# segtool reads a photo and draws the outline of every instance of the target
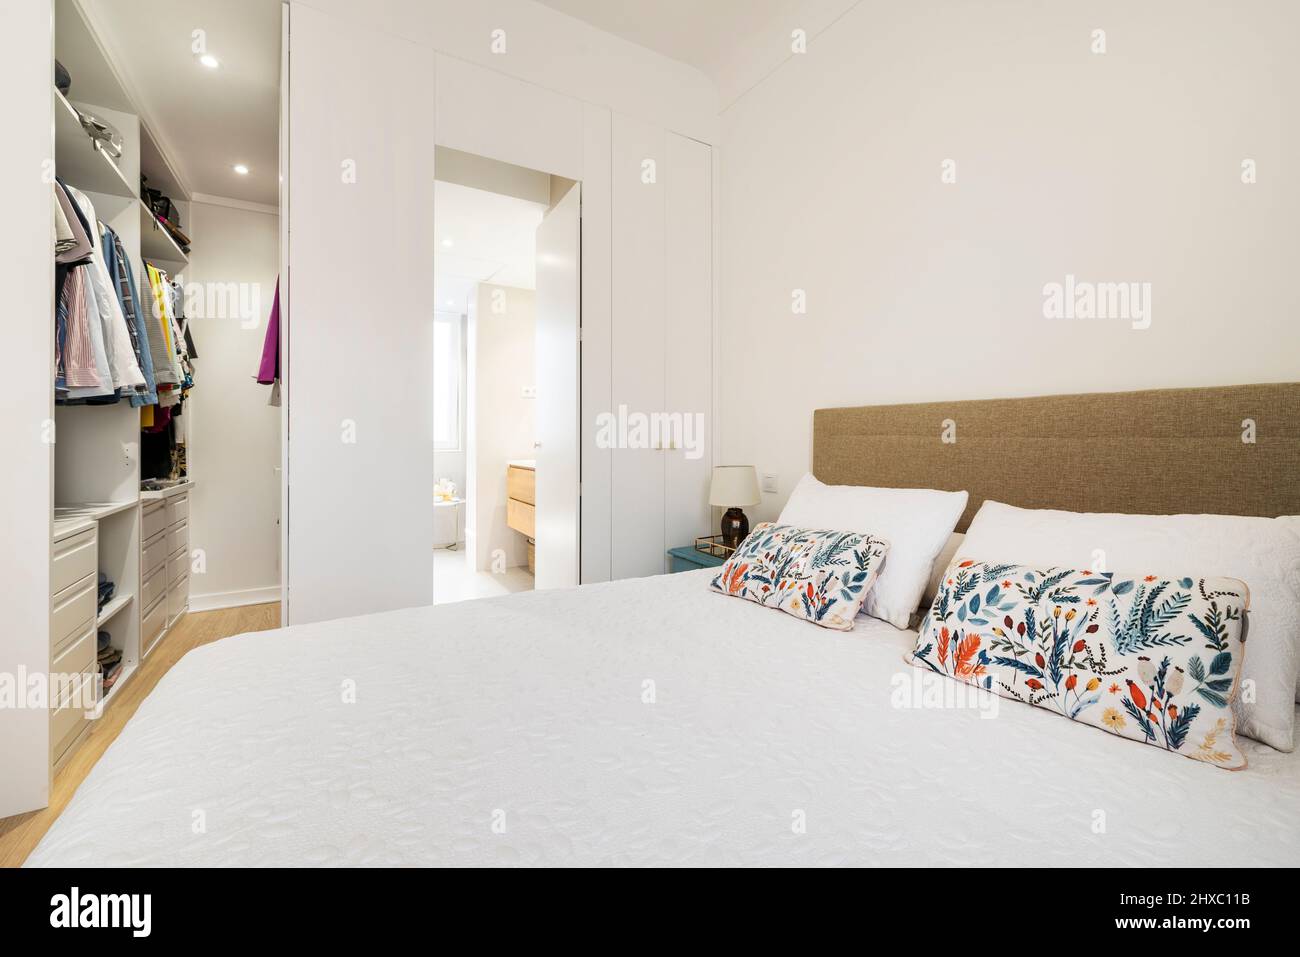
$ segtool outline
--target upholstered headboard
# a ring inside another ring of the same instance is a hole
[[[822,409],[814,412],[813,472],[823,483],[968,490],[971,498],[957,528],[963,532],[986,498],[1023,507],[1152,514],[1205,513],[1271,516],[1300,513],[1300,383],[1288,383]]]

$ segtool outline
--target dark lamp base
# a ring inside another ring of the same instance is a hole
[[[721,532],[723,544],[731,548],[736,548],[748,534],[750,529],[749,520],[740,507],[730,507],[721,519]]]

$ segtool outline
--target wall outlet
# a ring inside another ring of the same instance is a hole
[[[779,490],[778,478],[776,474],[770,473],[764,473],[761,477],[761,488],[762,492],[776,494]]]

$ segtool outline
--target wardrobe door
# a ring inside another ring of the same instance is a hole
[[[665,382],[665,193],[663,181],[666,145],[665,130],[617,114],[613,116],[612,168],[613,226],[612,406],[604,434],[614,447],[612,458],[612,527],[611,572],[614,579],[663,573],[665,566],[664,508],[665,500],[665,452],[656,445],[646,428],[652,416],[663,410]]]
[[[287,433],[287,624],[429,604],[432,599],[432,325],[432,245],[434,64],[427,50],[294,2],[290,14],[289,119]]]
[[[680,434],[665,454],[665,529],[668,548],[686,544],[710,532],[711,516],[707,502],[712,460],[712,162],[710,146],[671,132],[667,134],[664,180],[666,195],[666,255],[664,288],[668,298],[664,324],[666,340],[665,406]]]
[[[580,368],[579,356],[580,306],[580,232],[581,186],[575,185],[548,213],[536,232],[535,415],[536,572],[535,588],[575,587],[579,582]]]

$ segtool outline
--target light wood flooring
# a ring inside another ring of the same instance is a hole
[[[0,820],[0,866],[15,867],[20,866],[68,803],[79,785],[164,674],[188,651],[201,645],[232,635],[277,628],[280,623],[279,602],[187,614],[178,621],[109,704],[104,714],[96,721],[71,758],[54,778],[49,807]]]

